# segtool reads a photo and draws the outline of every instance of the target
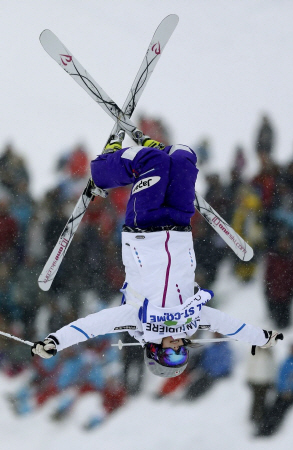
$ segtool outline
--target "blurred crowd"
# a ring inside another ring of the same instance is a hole
[[[129,192],[129,187],[111,190],[107,200],[97,197],[88,208],[50,290],[46,293],[39,289],[37,279],[89,178],[89,156],[82,144],[63,154],[56,163],[56,172],[60,181],[39,200],[35,200],[30,193],[30,178],[25,161],[10,142],[0,153],[0,330],[33,341],[43,339],[47,334],[80,317],[120,303],[120,289],[125,278],[121,258],[120,233]],[[291,308],[293,289],[293,159],[284,165],[276,163],[277,152],[274,126],[268,116],[263,116],[256,128],[255,155],[259,164],[258,173],[249,178],[246,174],[247,156],[244,147],[236,146],[232,161],[226,161],[231,170],[229,179],[222,179],[219,173],[211,173],[208,169],[213,152],[208,138],[196,143],[189,143],[197,153],[199,169],[203,169],[206,185],[205,199],[254,248],[255,256],[251,262],[241,262],[197,212],[192,219],[195,252],[197,258],[196,281],[205,288],[213,288],[222,260],[231,259],[235,277],[243,284],[253,281],[259,266],[263,267],[263,288],[266,310],[273,327],[281,331],[291,326]],[[56,396],[56,407],[51,416],[52,420],[62,420],[69,415],[82,395],[89,393],[97,396],[97,412],[84,423],[84,429],[92,429],[106,420],[112,412],[125,405],[129,397],[139,394],[143,388],[143,357],[141,349],[135,347],[130,351],[119,351],[110,344],[117,341],[117,336],[108,335],[66,350],[49,360],[31,359],[29,348],[6,338],[0,338],[0,369],[5,376],[14,377],[25,374],[22,385],[7,398],[15,414],[22,415],[34,411],[52,397]],[[260,350],[251,363],[248,375],[248,384],[252,397],[250,418],[256,429],[256,435],[270,435],[276,432],[293,400],[293,345],[286,358],[276,372],[270,369],[274,363],[272,353]],[[211,389],[216,382],[232,375],[235,364],[232,350],[227,342],[194,349],[188,369],[180,377],[165,381],[155,396],[157,400],[174,394],[186,401],[194,401]],[[161,120],[141,116],[139,126],[143,132],[168,145],[171,141],[168,128]],[[127,342],[132,341],[126,333],[118,337]]]

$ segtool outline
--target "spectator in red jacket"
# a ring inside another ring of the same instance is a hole
[[[287,233],[282,233],[277,242],[275,250],[273,253],[268,253],[266,259],[265,282],[265,294],[268,306],[268,308],[275,323],[280,328],[287,328],[290,324],[290,312],[292,300],[293,288],[293,268],[292,245],[292,241],[291,236]]]
[[[3,262],[15,263],[16,251],[18,228],[17,221],[13,218],[9,211],[10,198],[10,194],[4,188],[0,188],[0,261]]]

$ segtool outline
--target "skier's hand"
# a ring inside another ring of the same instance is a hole
[[[56,355],[57,351],[55,342],[51,339],[47,337],[44,341],[40,341],[33,344],[35,345],[31,348],[31,352],[32,356],[37,355],[45,359],[48,359]]]
[[[264,345],[260,347],[263,348],[268,348],[276,345],[277,344],[277,340],[283,340],[283,334],[275,330],[271,331],[269,331],[263,330],[265,335],[268,339],[267,343]]]
[[[278,340],[283,340],[284,338],[283,334],[276,331],[277,330],[269,331],[263,330],[266,338],[268,338],[268,340],[266,344],[262,346],[259,347],[262,348],[268,348],[272,347],[276,345]],[[252,350],[251,351],[252,355],[255,355],[255,352],[256,346],[252,346]]]

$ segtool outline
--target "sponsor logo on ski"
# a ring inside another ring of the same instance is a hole
[[[155,52],[156,55],[162,54],[161,53],[160,43],[158,42],[152,46],[152,51]]]
[[[157,176],[153,176],[155,177],[150,177],[142,179],[142,180],[135,184],[132,190],[132,194],[134,194],[150,187],[158,183],[161,178],[162,177]]]
[[[52,264],[46,274],[43,282],[46,283],[49,279],[54,269],[57,264],[61,254],[63,253],[67,246],[69,242],[67,239],[63,238],[61,242],[60,241],[60,246]]]
[[[213,216],[212,222],[222,230],[234,243],[237,248],[244,253],[248,252],[247,251],[236,239],[226,227],[224,226],[219,218],[215,216],[214,218]]]
[[[60,54],[61,61],[63,65],[68,66],[66,65],[72,61],[72,56],[68,55]]]

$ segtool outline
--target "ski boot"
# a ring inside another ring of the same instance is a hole
[[[112,153],[122,149],[122,143],[125,137],[125,132],[124,130],[120,130],[117,134],[111,135],[107,143],[103,152],[104,154],[107,153]]]
[[[139,145],[141,145],[144,147],[156,148],[161,150],[165,148],[165,146],[164,144],[152,139],[148,136],[143,134],[143,133],[141,130],[135,129],[132,134],[133,136],[134,141]]]

